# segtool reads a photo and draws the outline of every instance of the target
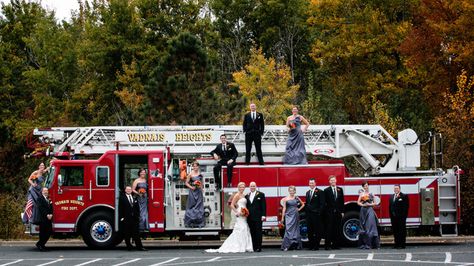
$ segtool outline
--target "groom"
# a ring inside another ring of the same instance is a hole
[[[266,207],[265,194],[261,192],[256,190],[256,182],[251,182],[249,186],[250,188],[250,193],[245,196],[247,203],[247,207],[249,211],[249,215],[247,220],[250,230],[252,240],[253,248],[254,252],[261,252],[262,240],[262,224],[266,217]]]

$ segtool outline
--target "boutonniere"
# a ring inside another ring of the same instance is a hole
[[[402,201],[403,199],[399,197],[398,196],[398,201]]]
[[[339,188],[337,188],[337,191],[341,191],[341,189]]]

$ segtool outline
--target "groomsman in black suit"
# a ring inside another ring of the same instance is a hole
[[[253,248],[254,252],[261,252],[262,240],[262,226],[263,222],[266,218],[266,205],[265,194],[261,192],[256,190],[256,182],[251,182],[249,186],[250,188],[250,193],[245,196],[247,203],[247,207],[249,211],[249,215],[247,220],[250,230],[252,240]]]
[[[137,249],[143,251],[147,251],[143,246],[139,234],[139,207],[138,202],[132,195],[132,190],[131,186],[125,186],[125,193],[120,194],[119,203],[119,209],[120,229],[123,233],[125,242],[128,250],[131,251],[133,246],[132,246],[130,241],[132,237]]]
[[[326,232],[327,234],[325,242],[325,250],[336,249],[340,249],[340,236],[342,235],[341,228],[341,222],[344,215],[344,196],[343,189],[336,184],[337,181],[335,176],[331,175],[329,178],[329,184],[331,185],[324,190],[325,198],[325,204],[326,222],[327,228]]]
[[[319,247],[323,232],[324,232],[322,218],[325,205],[325,198],[324,191],[317,188],[315,179],[311,178],[309,181],[309,189],[306,193],[306,199],[305,208],[306,218],[308,229],[309,249],[314,250],[319,250]]]
[[[214,177],[218,187],[222,187],[221,184],[221,179],[219,178],[222,166],[227,166],[227,175],[228,187],[231,186],[233,166],[236,164],[236,160],[238,156],[238,153],[233,143],[227,142],[226,135],[222,134],[220,137],[221,143],[217,145],[215,149],[210,153],[214,158],[214,159],[218,160],[217,165],[213,167],[214,173]]]
[[[52,226],[53,208],[52,203],[49,199],[49,192],[48,188],[44,187],[42,189],[42,196],[38,198],[37,205],[38,203],[38,209],[40,214],[39,217],[39,241],[35,244],[39,251],[46,251],[45,245],[49,239],[52,232]]]
[[[394,194],[390,197],[389,206],[390,217],[393,231],[395,244],[394,248],[404,249],[406,244],[406,221],[408,214],[409,205],[409,201],[408,196],[400,191],[400,185],[394,185]]]
[[[246,153],[245,158],[245,163],[248,165],[250,162],[252,143],[253,141],[255,144],[256,152],[258,160],[260,165],[264,164],[261,148],[261,139],[264,132],[264,118],[263,114],[256,111],[256,106],[253,102],[250,105],[250,111],[244,116],[243,125],[243,130],[245,134]]]

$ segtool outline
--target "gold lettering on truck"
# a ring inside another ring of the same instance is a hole
[[[129,142],[163,142],[165,139],[165,135],[162,133],[129,133],[128,136]]]
[[[212,139],[212,134],[210,133],[176,133],[175,136],[175,141],[178,142],[210,142]]]

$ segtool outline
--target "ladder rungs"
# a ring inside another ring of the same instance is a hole
[[[456,184],[438,184],[439,187],[456,187]]]
[[[439,224],[442,225],[453,225],[458,223],[456,221],[452,222],[447,222],[449,221],[444,222],[440,221]]]
[[[453,196],[448,196],[444,197],[440,196],[439,199],[444,200],[452,200],[457,198]]]
[[[455,212],[458,210],[454,209],[439,209],[439,212]]]

